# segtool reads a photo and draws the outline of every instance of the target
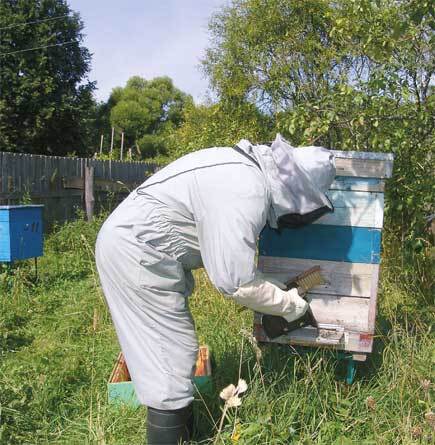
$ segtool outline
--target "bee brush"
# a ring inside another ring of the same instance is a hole
[[[326,283],[326,280],[322,277],[321,272],[320,266],[315,266],[298,275],[284,284],[287,286],[287,289],[297,288],[304,294],[315,287]]]

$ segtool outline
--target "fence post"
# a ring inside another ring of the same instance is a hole
[[[115,130],[113,126],[112,128],[111,136],[110,153],[110,159],[112,159],[113,148],[114,140],[114,130]]]
[[[121,162],[123,159],[123,155],[124,139],[124,132],[122,132],[121,137],[121,142],[120,157]]]
[[[95,203],[94,194],[94,167],[86,165],[84,171],[84,190],[85,208],[88,222],[92,221],[94,212],[94,201]]]

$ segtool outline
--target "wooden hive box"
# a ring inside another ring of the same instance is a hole
[[[319,330],[311,327],[305,327],[272,340],[267,337],[261,325],[261,314],[256,313],[254,319],[254,334],[259,342],[272,342],[313,347],[328,347],[351,353],[352,359],[363,361],[372,350],[375,325],[377,292],[381,249],[381,237],[383,225],[385,179],[392,176],[393,154],[333,151],[336,158],[337,175],[327,194],[334,206],[334,213],[328,214],[312,224],[299,229],[287,229],[280,232],[265,227],[260,237],[258,267],[262,272],[274,275],[283,282],[316,265],[320,266],[327,284],[316,287],[307,295],[315,317],[319,323]]]
[[[140,403],[136,395],[134,387],[124,358],[122,352],[120,352],[109,379],[108,384],[108,400],[110,404],[125,404],[132,407],[138,407]],[[199,349],[194,380],[195,389],[201,393],[210,393],[213,388],[211,365],[211,359],[208,346],[202,345]]]
[[[43,238],[42,215],[43,205],[15,205],[13,206],[0,206],[0,262],[9,262],[42,256],[43,252]]]

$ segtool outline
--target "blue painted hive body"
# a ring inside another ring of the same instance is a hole
[[[43,205],[21,205],[19,206],[0,206],[0,262],[11,262],[24,259],[43,256],[43,236],[42,215]]]
[[[366,354],[372,351],[376,312],[377,290],[381,252],[381,238],[383,226],[384,200],[384,182],[392,175],[393,155],[378,153],[334,151],[336,161],[337,175],[327,194],[334,206],[334,213],[328,214],[308,226],[298,229],[287,229],[280,232],[267,228],[263,230],[259,242],[259,269],[285,282],[314,266],[320,266],[322,275],[326,280],[326,284],[313,288],[308,294],[311,308],[320,328],[304,327],[272,340],[267,337],[261,323],[261,314],[255,314],[254,333],[258,341],[280,343],[314,347],[330,347],[353,354],[355,360],[364,360]]]

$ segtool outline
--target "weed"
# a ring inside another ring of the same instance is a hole
[[[429,443],[433,438],[433,339],[428,308],[430,296],[426,259],[419,256],[420,267],[410,263],[403,269],[392,241],[386,244],[374,354],[359,370],[354,384],[350,386],[336,379],[336,361],[327,350],[319,350],[307,355],[299,355],[287,346],[259,346],[251,339],[252,317],[249,311],[239,312],[235,303],[217,292],[210,284],[204,270],[195,271],[196,289],[190,299],[199,339],[210,346],[213,355],[215,388],[222,388],[242,377],[248,385],[241,407],[228,410],[220,429],[221,405],[218,394],[204,395],[194,402],[198,442],[207,443],[280,445],[285,444],[376,444],[383,445]],[[0,271],[0,444],[143,444],[145,435],[146,410],[112,406],[107,403],[107,381],[119,349],[111,320],[101,293],[94,265],[93,248],[102,217],[89,224],[82,219],[56,228],[46,241],[45,255],[40,260],[40,279],[34,284],[31,262],[23,262]],[[413,275],[413,269],[425,272],[425,280]]]

